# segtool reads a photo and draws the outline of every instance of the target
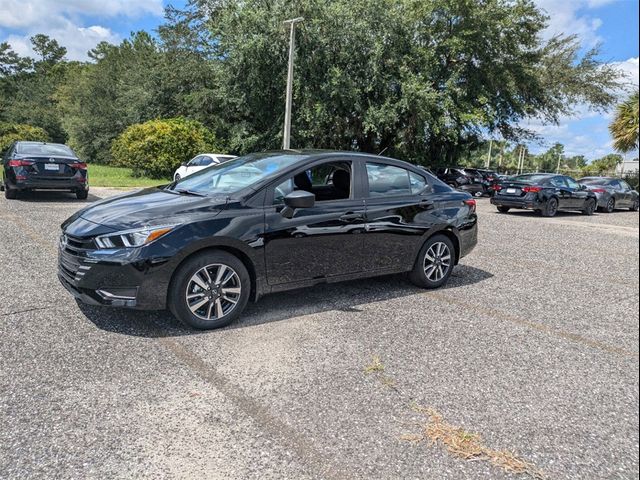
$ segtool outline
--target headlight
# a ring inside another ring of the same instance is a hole
[[[99,248],[103,249],[124,248],[139,247],[150,243],[160,237],[171,231],[176,226],[161,226],[159,227],[150,227],[123,231],[112,234],[104,235],[96,237],[95,242]]]

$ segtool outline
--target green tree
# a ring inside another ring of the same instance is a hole
[[[3,71],[9,73],[2,78],[0,93],[0,120],[16,123],[27,124],[43,128],[53,141],[62,142],[66,141],[67,136],[62,126],[61,119],[56,110],[55,93],[65,78],[65,72],[68,65],[64,58],[66,49],[45,35],[40,34],[31,38],[32,45],[40,59],[23,58],[17,55],[5,46],[0,45],[0,65],[4,65]]]
[[[51,140],[44,129],[30,125],[0,122],[0,155],[4,154],[14,141],[41,141],[45,142]]]
[[[214,134],[199,122],[182,118],[165,120],[154,120],[130,126],[113,142],[111,149],[114,165],[132,168],[135,175],[156,178],[162,178],[171,177],[174,171],[180,164],[205,151],[218,150]]]
[[[616,107],[615,117],[609,127],[610,132],[614,140],[614,148],[621,152],[627,152],[633,150],[638,149],[639,123],[639,92],[636,91],[626,100]]]
[[[547,24],[547,17],[529,0],[436,0],[428,2],[421,0],[304,0],[242,1],[192,0],[186,14],[209,31],[211,58],[219,71],[217,100],[225,117],[231,146],[239,152],[280,147],[288,40],[282,21],[295,15],[306,18],[299,28],[294,90],[293,146],[356,149],[369,152],[382,151],[421,163],[451,162],[484,131],[500,133],[505,139],[518,139],[533,135],[519,127],[523,119],[535,117],[554,124],[578,102],[585,102],[597,110],[605,110],[614,100],[609,91],[616,85],[617,71],[596,61],[597,49],[581,56],[578,38],[559,36],[542,43],[540,34]]]

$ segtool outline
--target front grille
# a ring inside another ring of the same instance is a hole
[[[84,275],[90,271],[92,265],[85,263],[85,252],[92,249],[93,241],[89,239],[84,239],[63,234],[60,239],[59,258],[59,272],[68,282],[75,286],[81,280]]]

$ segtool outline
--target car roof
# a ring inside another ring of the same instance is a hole
[[[37,141],[27,141],[21,140],[23,141],[16,141],[16,145],[46,145],[63,146],[69,148],[71,148],[66,145],[62,143],[47,142]]]
[[[202,154],[198,154],[198,156],[204,155],[209,156],[225,156],[234,157],[236,156],[231,154],[215,153],[200,153]]]

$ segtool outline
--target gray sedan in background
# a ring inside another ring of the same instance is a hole
[[[598,203],[598,210],[608,213],[612,213],[616,209],[628,208],[632,211],[638,211],[639,203],[639,193],[632,188],[623,180],[612,177],[586,177],[579,179],[579,183],[584,185],[590,190],[596,194]]]

